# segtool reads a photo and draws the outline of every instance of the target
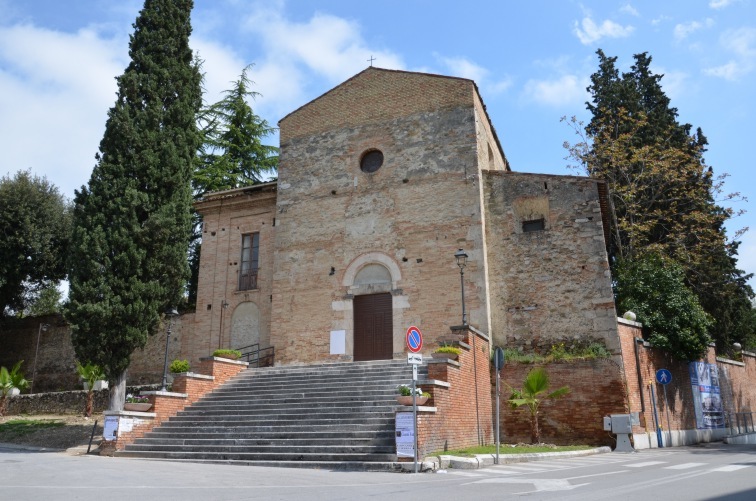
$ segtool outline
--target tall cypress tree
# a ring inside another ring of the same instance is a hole
[[[598,49],[599,66],[588,88],[593,100],[586,104],[593,117],[585,128],[586,140],[571,148],[571,155],[584,164],[590,176],[608,180],[615,214],[610,241],[610,258],[614,272],[619,262],[640,260],[649,250],[671,258],[685,271],[685,285],[695,293],[700,304],[715,319],[709,330],[721,352],[731,351],[733,341],[744,342],[755,328],[749,306],[753,292],[746,282],[751,276],[736,268],[738,241],[728,242],[724,226],[732,211],[717,204],[715,199],[721,184],[703,158],[708,142],[699,127],[692,133],[692,125],[678,123],[678,112],[661,88],[662,76],[650,71],[651,57],[645,53],[634,55],[635,62],[630,71],[620,74],[615,65],[617,58],[607,56]]]
[[[131,62],[118,80],[117,102],[109,111],[106,126],[89,184],[75,194],[73,246],[70,256],[70,293],[65,315],[71,325],[73,346],[80,361],[96,363],[104,368],[115,389],[111,394],[111,409],[119,409],[123,406],[126,374],[132,352],[145,346],[148,336],[158,328],[162,309],[178,302],[188,275],[186,256],[190,227],[192,163],[201,143],[195,120],[201,105],[201,76],[190,47],[192,0],[147,0],[137,18],[129,45]]]

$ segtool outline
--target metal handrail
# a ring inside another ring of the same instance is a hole
[[[729,422],[730,433],[734,435],[750,433],[756,433],[756,427],[754,423],[754,415],[756,412],[739,412],[737,413],[727,413]]]
[[[242,353],[240,359],[248,362],[250,367],[269,367],[274,365],[275,355],[274,347],[260,348],[259,342],[255,344],[235,349]]]

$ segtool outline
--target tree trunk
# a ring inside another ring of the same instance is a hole
[[[123,410],[126,393],[126,385],[127,371],[124,371],[115,378],[110,388],[110,399],[109,410],[114,411],[119,411]]]
[[[538,418],[539,419],[538,413],[536,413],[531,415],[531,434],[532,444],[536,444],[540,443],[540,434]]]
[[[85,417],[91,417],[91,416],[93,412],[93,401],[94,393],[92,388],[91,386],[87,394],[87,398],[86,402],[85,413],[84,412]]]

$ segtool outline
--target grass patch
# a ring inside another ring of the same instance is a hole
[[[0,425],[0,435],[9,438],[15,438],[27,435],[43,429],[56,428],[65,426],[65,424],[62,420],[50,419],[31,420],[25,419],[14,419],[1,424]]]
[[[545,444],[536,445],[516,444],[518,445],[501,444],[500,449],[500,455],[513,454],[535,453],[554,452],[576,451],[592,449],[594,446],[583,445],[563,446],[543,445]],[[490,445],[488,446],[478,446],[455,450],[433,452],[430,456],[446,455],[468,457],[480,454],[496,454],[496,445]]]

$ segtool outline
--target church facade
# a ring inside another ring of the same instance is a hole
[[[467,323],[495,345],[546,351],[552,344],[599,342],[615,353],[619,349],[616,320],[605,242],[607,211],[605,184],[588,178],[512,172],[475,82],[466,79],[370,67],[280,120],[280,158],[277,182],[209,194],[195,205],[203,217],[201,265],[193,336],[182,340],[182,352],[193,358],[206,356],[218,347],[274,346],[276,365],[405,358],[405,332],[410,325],[423,330],[425,354],[450,338],[450,328],[462,324],[462,283]],[[463,276],[454,255],[461,248],[467,256]]]

